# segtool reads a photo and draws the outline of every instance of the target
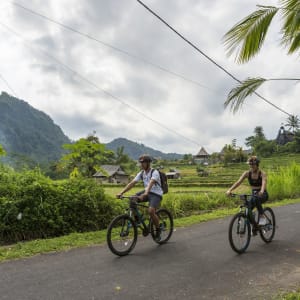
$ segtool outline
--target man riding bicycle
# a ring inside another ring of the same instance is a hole
[[[226,193],[229,197],[232,192],[235,189],[247,178],[252,190],[252,197],[251,201],[254,208],[256,206],[259,213],[259,221],[258,225],[266,225],[266,219],[263,213],[262,203],[266,202],[268,199],[268,194],[266,189],[267,181],[267,177],[266,173],[260,170],[259,167],[260,160],[255,156],[251,156],[248,160],[248,163],[250,167],[250,170],[243,173],[237,182],[235,182],[232,186]]]
[[[140,164],[142,169],[130,183],[118,194],[117,193],[117,198],[121,198],[123,194],[130,190],[136,183],[142,180],[144,185],[144,190],[136,194],[139,201],[144,202],[149,201],[149,207],[148,209],[150,217],[151,217],[156,228],[156,240],[160,240],[161,230],[158,217],[156,213],[156,209],[160,206],[160,203],[162,199],[163,191],[161,187],[161,182],[159,172],[156,170],[151,168],[151,164],[152,160],[150,156],[146,155],[142,155],[139,159]]]

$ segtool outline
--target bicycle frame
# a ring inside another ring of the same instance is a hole
[[[244,203],[240,205],[240,212],[243,212],[245,216],[250,222],[250,223],[256,227],[257,227],[257,223],[254,217],[252,212],[253,212],[252,204],[251,199],[254,196],[252,195],[242,194],[244,195],[235,195],[237,196],[241,197],[240,198],[243,202]]]
[[[146,224],[145,219],[142,214],[138,208],[139,207],[143,207],[148,209],[148,206],[137,202],[135,199],[137,199],[137,196],[122,196],[122,198],[120,199],[126,198],[130,200],[128,209],[127,207],[126,210],[126,212],[129,216],[134,222],[137,226],[138,227],[142,228],[144,237],[150,233],[150,216],[148,220],[149,220],[148,224]],[[136,218],[137,216],[137,220]]]

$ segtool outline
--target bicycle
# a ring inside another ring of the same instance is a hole
[[[275,235],[275,231],[276,225],[275,216],[273,210],[269,207],[264,207],[264,214],[267,220],[266,225],[259,225],[258,222],[259,214],[257,214],[257,219],[255,216],[255,212],[253,212],[251,198],[258,197],[254,195],[240,194],[231,194],[232,197],[239,197],[244,203],[240,205],[240,209],[239,213],[235,214],[231,220],[229,227],[229,240],[231,248],[236,252],[240,254],[245,252],[248,247],[250,243],[251,238],[251,234],[256,235],[259,231],[260,236],[265,243],[270,243]]]
[[[142,229],[142,235],[145,237],[151,234],[153,240],[159,245],[166,243],[170,238],[173,232],[173,218],[171,213],[167,209],[161,208],[156,211],[156,213],[160,221],[160,239],[157,239],[156,234],[156,229],[150,216],[146,225],[146,220],[138,207],[148,208],[149,207],[138,202],[138,196],[123,196],[119,199],[125,198],[129,199],[129,206],[126,210],[125,214],[120,215],[114,218],[108,226],[107,235],[107,243],[111,252],[119,256],[124,256],[129,254],[134,248],[136,244],[138,235],[138,228]]]

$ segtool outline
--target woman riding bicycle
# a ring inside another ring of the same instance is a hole
[[[136,194],[140,201],[149,201],[149,213],[151,217],[156,228],[156,239],[160,239],[161,230],[160,229],[159,219],[156,213],[156,210],[159,206],[162,199],[163,191],[161,187],[161,184],[159,172],[156,170],[151,168],[151,162],[152,160],[150,156],[146,155],[142,155],[139,159],[140,164],[142,169],[136,176],[116,197],[119,198],[126,192],[130,190],[135,184],[141,180],[143,181],[145,190],[142,191]]]
[[[267,181],[267,177],[266,173],[260,170],[259,167],[260,160],[255,156],[251,156],[248,160],[248,163],[250,167],[250,171],[245,171],[241,176],[238,181],[235,182],[232,186],[226,193],[229,197],[232,192],[235,189],[247,178],[252,190],[252,200],[253,208],[256,207],[259,213],[259,221],[258,225],[266,225],[266,219],[263,213],[262,203],[266,202],[268,199],[268,194],[266,189]]]

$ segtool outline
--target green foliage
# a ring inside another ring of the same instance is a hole
[[[300,126],[300,121],[298,117],[299,116],[291,115],[290,115],[287,120],[287,124],[284,125],[289,127],[289,130],[292,130],[292,132],[295,132],[299,130]]]
[[[256,92],[256,90],[267,80],[263,78],[247,78],[246,80],[241,82],[234,88],[230,91],[224,104],[225,109],[226,108],[230,105],[230,109],[235,113],[242,107],[246,98]]]
[[[288,48],[288,53],[291,54],[299,51],[300,45],[300,17],[299,19],[300,3],[298,0],[280,0],[280,7],[258,5],[259,9],[252,13],[232,27],[224,36],[224,42],[227,47],[228,53],[231,56],[235,51],[237,54],[236,59],[239,63],[243,63],[247,62],[259,52],[264,42],[270,25],[274,17],[277,13],[281,14],[281,19],[283,22],[280,32],[282,36],[281,38],[281,42],[284,47]],[[299,81],[299,79],[275,79],[253,78],[249,78],[244,81],[239,83],[237,87],[233,88],[229,94],[225,103],[224,102],[226,108],[229,104],[233,112],[235,112],[239,110],[248,96],[254,93],[261,84],[268,80],[295,80]],[[276,106],[265,99],[265,101],[274,106]]]
[[[6,155],[6,152],[1,144],[0,145],[0,156]]]
[[[258,5],[259,9],[255,11],[231,28],[224,36],[224,42],[227,47],[229,56],[236,50],[237,52],[237,61],[241,63],[247,62],[259,52],[263,44],[270,25],[274,17],[278,13],[280,13],[282,18],[283,23],[280,31],[282,35],[281,40],[282,45],[288,49],[288,53],[291,54],[299,51],[300,43],[300,20],[299,16],[300,4],[298,0],[281,0],[280,3],[281,3],[280,7]]]
[[[237,162],[242,162],[247,160],[247,155],[244,153],[242,148],[240,147],[237,148],[232,145],[225,145],[223,149],[223,162],[227,165],[228,163]]]
[[[100,143],[98,137],[91,135],[86,138],[81,138],[76,142],[72,144],[66,144],[62,147],[70,152],[66,154],[61,158],[62,165],[70,172],[72,177],[80,176],[81,175],[85,177],[91,177],[99,169],[101,164],[105,164],[112,163],[114,158],[114,154],[111,150],[106,150],[105,145]]]
[[[264,41],[270,24],[273,18],[278,11],[278,8],[272,7],[264,7],[252,13],[237,24],[225,34],[224,39],[224,43],[227,45],[228,53],[230,56],[237,48],[239,52],[237,56],[237,61],[241,63],[249,61],[252,57],[256,55],[261,48]]]
[[[294,162],[291,165],[280,167],[278,169],[268,173],[268,189],[270,193],[274,199],[282,199],[288,197],[294,198],[300,196],[300,188],[299,184],[300,180],[300,165]]]
[[[24,157],[28,158],[28,163],[32,163],[36,166],[39,163],[51,161],[59,159],[63,152],[62,145],[71,141],[68,138],[49,116],[42,112],[33,108],[26,102],[13,97],[3,92],[0,96],[0,117],[1,123],[0,138],[0,142],[6,150],[7,155],[3,160],[14,166],[24,162]]]
[[[9,242],[14,241],[57,236],[67,234],[71,232],[79,232],[103,229],[107,226],[112,217],[121,211],[121,206],[104,195],[103,189],[94,180],[88,179],[78,179],[66,180],[58,182],[53,181],[41,174],[39,170],[25,171],[21,173],[17,173],[5,167],[1,167],[0,174],[0,240]],[[19,213],[22,213],[22,219],[18,220]]]

